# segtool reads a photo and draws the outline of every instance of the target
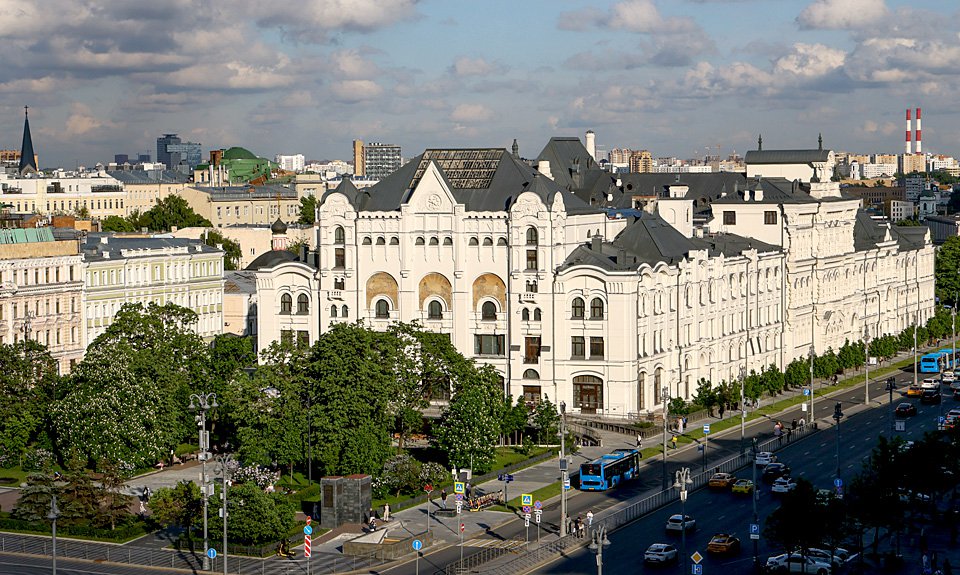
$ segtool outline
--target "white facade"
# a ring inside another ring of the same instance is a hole
[[[125,205],[126,195],[121,182],[106,174],[68,174],[48,177],[44,176],[13,177],[0,171],[0,202],[10,205],[13,213],[35,213],[43,215],[73,214],[86,210],[92,218],[103,219],[112,215],[123,217],[128,213]]]
[[[894,163],[866,163],[861,165],[861,169],[862,179],[872,179],[884,177],[887,178],[892,178],[897,172],[897,165]]]
[[[478,210],[457,199],[458,190],[434,163],[426,163],[397,208],[366,209],[352,192],[330,192],[318,206],[317,253],[301,262],[281,256],[257,273],[259,348],[283,336],[311,342],[332,322],[360,320],[378,330],[395,321],[419,321],[425,328],[449,334],[453,344],[466,356],[493,365],[503,378],[508,395],[565,401],[572,411],[617,416],[659,412],[670,395],[691,399],[701,378],[717,383],[772,364],[782,369],[792,360],[880,333],[896,333],[917,319],[924,321],[933,314],[933,250],[926,236],[909,239],[858,215],[859,200],[840,195],[838,183],[812,184],[802,189],[780,179],[780,197],[749,190],[714,202],[714,220],[701,239],[691,225],[693,200],[661,197],[656,206],[661,215],[614,219],[578,204],[537,178],[502,209]]]
[[[296,172],[298,173],[304,171],[305,163],[305,158],[303,154],[285,155],[279,154],[275,156],[275,163],[277,163],[282,170]]]

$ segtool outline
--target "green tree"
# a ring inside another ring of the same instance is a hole
[[[45,522],[51,508],[52,495],[57,491],[52,476],[47,473],[38,472],[29,474],[26,479],[26,484],[21,490],[14,513],[14,517],[31,522]]]
[[[396,323],[390,326],[386,335],[393,340],[393,344],[386,347],[389,355],[385,358],[391,369],[393,382],[395,386],[388,403],[388,414],[394,423],[391,427],[398,437],[398,451],[403,449],[406,439],[412,431],[421,427],[423,419],[422,410],[428,406],[426,379],[434,375],[425,373],[428,369],[434,373],[434,365],[437,361],[424,347],[424,334],[417,324]]]
[[[796,487],[791,491],[783,494],[780,506],[767,517],[764,529],[764,537],[773,544],[786,552],[790,552],[798,548],[805,550],[816,545],[820,544],[820,519],[815,512],[817,501],[817,494],[813,485],[807,480],[803,478],[798,478]]]
[[[458,381],[454,382],[453,396],[435,429],[435,443],[442,450],[446,452],[451,465],[461,468],[472,466],[474,473],[483,473],[489,470],[494,460],[496,445],[506,404],[498,375],[491,366],[485,365],[474,370]]]
[[[852,368],[856,365],[857,359],[862,353],[859,349],[850,343],[849,339],[847,339],[837,355],[838,365],[841,371]]]
[[[530,410],[527,406],[523,396],[518,396],[514,405],[507,410],[504,415],[501,431],[503,435],[508,437],[513,436],[513,443],[520,443],[519,435],[525,431],[530,414]]]
[[[200,520],[203,506],[202,494],[198,485],[192,481],[182,480],[172,488],[159,488],[151,495],[148,504],[154,518],[163,526],[178,526],[184,528],[189,536],[193,526]]]
[[[60,519],[64,525],[85,525],[96,521],[99,514],[100,496],[99,489],[94,485],[93,480],[84,468],[81,460],[70,463],[69,469],[64,478],[67,483],[59,489],[58,499],[61,515]]]
[[[775,364],[771,364],[761,372],[761,381],[762,387],[766,392],[772,396],[780,393],[784,389],[785,383],[785,375],[779,370]]]
[[[800,358],[796,358],[787,367],[784,376],[785,383],[788,388],[799,388],[809,384],[809,360]]]
[[[828,348],[827,352],[822,355],[815,357],[814,362],[814,373],[816,377],[821,379],[832,378],[839,370],[839,363],[837,357],[832,348]]]
[[[139,224],[153,231],[170,231],[174,226],[179,228],[194,227],[212,227],[211,222],[194,212],[185,199],[177,195],[169,195],[159,200],[156,205],[141,215]]]
[[[712,418],[714,409],[718,404],[718,393],[712,386],[711,382],[705,378],[701,378],[698,382],[696,394],[693,399],[693,403],[707,410]]]
[[[241,483],[228,488],[228,517],[227,528],[229,540],[240,544],[261,545],[275,542],[285,537],[294,526],[295,508],[291,500],[276,493],[266,493],[254,483]],[[221,518],[216,514],[210,518],[210,530],[214,532],[222,531],[223,527]],[[220,498],[220,485],[213,499]]]
[[[110,215],[101,222],[101,230],[107,232],[125,232],[125,233],[138,231],[134,221],[129,220],[131,219],[114,215]]]
[[[935,275],[936,295],[942,304],[952,306],[957,303],[957,297],[960,292],[960,237],[949,237],[936,252],[935,267]]]
[[[304,195],[300,200],[300,213],[298,223],[305,225],[313,225],[315,222],[315,211],[317,204],[317,200],[316,195]]]
[[[241,247],[239,243],[222,235],[220,232],[212,228],[204,231],[204,243],[209,246],[224,250],[225,254],[224,265],[224,270],[237,270],[242,257]]]
[[[422,487],[421,482],[421,474],[422,466],[418,461],[405,452],[392,457],[385,463],[382,476],[389,490],[397,496],[404,492],[416,492]]]
[[[109,525],[111,530],[116,529],[117,524],[129,516],[129,497],[124,494],[126,475],[118,466],[108,462],[104,462],[99,466],[102,470],[100,482],[100,498],[99,523]]]
[[[557,406],[550,402],[549,399],[543,398],[534,410],[532,418],[533,427],[538,431],[538,444],[554,444],[555,439],[558,438],[560,418]]]
[[[0,344],[0,454],[18,458],[23,455],[30,444],[37,441],[49,426],[49,408],[54,398],[53,394],[59,380],[56,363],[45,346],[33,340],[23,340],[13,345]]]

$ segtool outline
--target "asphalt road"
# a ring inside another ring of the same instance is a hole
[[[689,557],[695,550],[706,556],[706,544],[716,532],[733,532],[742,540],[742,550],[738,556],[724,558],[708,556],[702,561],[704,575],[752,573],[753,553],[752,542],[749,538],[749,524],[754,521],[751,497],[704,489],[689,494],[685,512],[697,520],[697,531],[687,536],[685,557]],[[681,512],[681,504],[677,502],[609,535],[610,545],[603,553],[603,569],[613,573],[656,573],[671,574],[690,573],[690,561],[684,571],[682,562],[675,566],[646,566],[642,564],[642,552],[654,542],[682,544],[680,537],[666,535],[664,525],[669,515]],[[840,476],[847,481],[859,472],[881,433],[891,433],[891,411],[884,400],[882,407],[862,411],[843,419],[840,430]],[[779,460],[791,466],[793,477],[804,477],[820,488],[832,488],[837,466],[837,434],[832,426],[805,440],[789,446],[778,452]],[[908,440],[920,439],[925,431],[934,430],[942,407],[944,413],[960,403],[947,396],[941,405],[921,405],[916,397],[909,400],[918,406],[918,415],[908,419],[906,431],[897,434]],[[593,573],[596,569],[596,556],[587,550],[579,550],[568,559],[560,560],[536,572],[556,575]],[[769,486],[761,482],[758,510],[762,532],[764,518],[778,506],[777,498],[769,492]],[[835,402],[839,400],[845,405],[852,405],[858,395],[862,404],[863,391],[861,387],[857,392],[844,393],[836,399],[823,402],[824,414],[817,409],[818,417],[832,415]],[[765,563],[768,556],[782,552],[767,545],[762,536],[758,543],[760,564]],[[751,469],[743,469],[737,477],[751,478]],[[898,375],[898,381],[912,380],[912,373]],[[898,391],[894,396],[894,405],[905,400]]]

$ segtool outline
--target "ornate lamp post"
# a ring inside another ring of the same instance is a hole
[[[680,493],[681,507],[681,520],[682,524],[681,535],[681,552],[683,567],[680,573],[686,573],[689,571],[687,567],[686,540],[686,525],[685,504],[688,493],[687,486],[693,483],[690,477],[690,470],[688,466],[676,471],[673,487],[679,489]]]
[[[203,527],[204,545],[202,563],[203,570],[210,570],[210,560],[207,554],[209,548],[208,533],[208,498],[212,493],[212,485],[209,481],[206,471],[206,461],[210,458],[209,447],[209,433],[206,429],[206,414],[208,410],[218,407],[215,393],[199,394],[191,394],[189,407],[190,411],[200,411],[196,417],[199,430],[199,441],[200,453],[198,457],[202,463],[201,480],[201,490],[203,498]]]
[[[52,571],[53,575],[56,575],[57,571],[56,527],[57,521],[60,515],[60,511],[57,505],[56,495],[54,494],[51,500],[51,507],[47,517],[52,523]]]
[[[662,485],[664,490],[666,490],[668,486],[666,465],[667,449],[667,424],[668,414],[669,392],[669,386],[662,386],[661,391],[661,399],[663,403],[663,435],[662,439],[663,443],[662,458]]]
[[[606,525],[600,525],[591,535],[591,542],[588,547],[588,549],[597,554],[597,575],[602,575],[602,570],[603,562],[602,557],[603,549],[610,546],[611,542],[607,537]]]
[[[560,461],[559,463],[561,471],[561,505],[560,528],[560,537],[565,537],[567,534],[567,513],[566,488],[568,475],[565,448],[565,415],[566,405],[564,401],[559,401],[560,421],[560,432],[561,436],[560,441]]]
[[[221,477],[222,483],[222,493],[221,491],[222,505],[221,511],[223,522],[223,546],[222,550],[223,562],[223,574],[228,575],[227,533],[228,509],[228,488],[230,484],[230,477],[235,466],[236,462],[232,455],[227,454],[216,457],[218,463],[217,472]]]

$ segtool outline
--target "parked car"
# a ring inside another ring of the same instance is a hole
[[[781,477],[786,476],[790,474],[790,468],[786,465],[782,463],[771,463],[764,467],[762,474],[762,477],[765,482],[770,483]]]
[[[849,559],[850,555],[849,551],[839,547],[832,552],[829,550],[817,548],[810,548],[806,551],[808,556],[821,561],[830,563],[834,569],[838,569]]]
[[[941,393],[939,389],[924,389],[921,394],[920,399],[921,403],[939,404],[942,399]]]
[[[766,565],[767,573],[805,573],[813,575],[831,575],[832,571],[832,567],[829,562],[822,561],[809,556],[806,556],[796,553],[778,555],[768,558]]]
[[[679,557],[678,549],[673,545],[662,543],[654,543],[648,547],[644,554],[644,559],[645,563],[658,564],[675,563]]]
[[[794,479],[787,477],[780,477],[775,480],[770,490],[774,493],[787,493],[794,490],[796,488],[797,484]]]
[[[915,416],[917,413],[917,409],[915,405],[911,403],[907,402],[901,402],[895,409],[895,416],[900,417],[906,417]]]
[[[665,528],[667,532],[676,532],[678,533],[682,531],[691,532],[696,529],[696,520],[689,516],[685,516],[678,514],[676,514],[669,517],[666,523]]]
[[[759,467],[763,467],[770,463],[777,462],[777,457],[773,453],[764,451],[756,453],[755,461],[755,465]]]
[[[736,479],[731,473],[715,473],[710,479],[707,486],[713,489],[728,489],[732,486]]]
[[[706,549],[708,553],[729,555],[739,553],[741,546],[740,539],[734,535],[725,533],[718,533],[711,538]]]

